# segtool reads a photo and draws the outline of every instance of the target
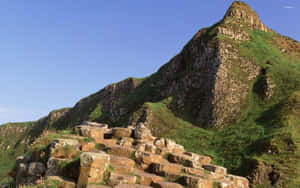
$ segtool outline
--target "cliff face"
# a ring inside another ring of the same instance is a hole
[[[260,74],[260,68],[253,62],[244,57],[240,56],[238,46],[244,41],[251,40],[247,31],[256,30],[273,32],[261,22],[258,15],[247,5],[241,2],[235,2],[230,8],[223,19],[218,23],[212,27],[200,30],[184,48],[181,53],[176,56],[156,73],[141,81],[131,78],[116,84],[110,85],[99,92],[87,98],[80,101],[69,113],[71,117],[67,122],[70,126],[90,117],[88,116],[97,108],[96,104],[101,103],[102,107],[101,111],[106,115],[106,120],[116,123],[128,116],[141,105],[150,101],[155,102],[170,97],[174,97],[173,106],[175,111],[184,111],[194,118],[194,123],[202,127],[220,127],[225,126],[239,119],[241,108],[240,106],[246,102],[251,85],[250,83]],[[72,121],[74,116],[80,119],[76,122]],[[122,124],[131,123],[122,121]]]
[[[266,184],[273,186],[287,186],[287,182],[298,183],[297,179],[300,175],[294,171],[300,170],[299,158],[299,137],[294,133],[300,131],[293,113],[298,113],[297,103],[289,102],[300,96],[296,93],[300,90],[300,43],[290,38],[282,36],[265,26],[255,11],[245,3],[238,1],[232,4],[221,21],[210,27],[202,29],[187,43],[183,50],[155,73],[148,77],[142,79],[130,78],[115,84],[111,84],[98,92],[81,100],[72,108],[53,113],[30,126],[21,129],[29,135],[21,139],[21,143],[26,138],[26,142],[32,142],[47,129],[65,130],[71,128],[85,120],[108,123],[112,126],[124,126],[131,125],[135,126],[142,122],[149,127],[154,135],[172,138],[192,151],[212,156],[215,162],[228,168],[230,172],[240,175],[249,176],[253,185]],[[0,131],[1,136],[6,131]],[[2,138],[1,145],[5,142]]]

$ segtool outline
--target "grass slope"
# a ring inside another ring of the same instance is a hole
[[[1,138],[0,136],[0,145],[1,143],[0,152],[0,184],[3,183],[11,182],[12,180],[7,174],[15,165],[15,160],[17,156],[22,155],[24,154],[25,150],[25,145],[24,143],[20,143],[19,140],[23,138],[24,134],[29,130],[25,128],[31,127],[35,122],[27,122],[23,123],[11,123],[5,124],[0,126],[0,132],[2,136]],[[17,130],[21,130],[18,133]]]
[[[185,149],[198,153],[212,156],[216,164],[227,167],[231,173],[248,176],[251,168],[261,162],[274,167],[274,169],[282,178],[281,186],[295,187],[296,185],[300,185],[300,164],[299,160],[300,156],[300,129],[299,125],[300,119],[300,61],[294,56],[290,54],[284,54],[279,47],[273,45],[280,40],[290,40],[273,33],[269,33],[258,31],[249,32],[252,39],[241,44],[239,48],[242,56],[254,62],[263,69],[266,70],[266,75],[276,86],[274,96],[267,100],[262,97],[260,92],[261,88],[261,76],[258,76],[254,83],[252,83],[250,94],[245,110],[245,117],[237,123],[219,130],[213,130],[203,129],[193,125],[189,122],[177,117],[171,109],[172,97],[156,103],[145,103],[144,107],[151,109],[152,113],[151,126],[159,134],[173,139],[187,148]]]

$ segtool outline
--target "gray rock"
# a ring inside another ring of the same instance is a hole
[[[28,166],[28,175],[33,176],[42,176],[42,175],[45,171],[45,167],[43,163],[35,162],[31,163]]]
[[[144,140],[152,139],[155,137],[153,137],[151,132],[143,123],[139,123],[136,127],[134,131],[134,138]]]

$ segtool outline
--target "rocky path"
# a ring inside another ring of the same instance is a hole
[[[110,128],[105,124],[101,124],[89,122],[84,122],[84,124],[76,127],[74,135],[68,135],[68,139],[56,139],[49,148],[49,152],[46,157],[46,162],[35,162],[24,158],[19,158],[16,179],[16,183],[21,186],[32,183],[38,185],[46,185],[55,182],[56,187],[73,188],[107,188],[111,187],[118,188],[180,188],[184,187],[193,188],[249,188],[249,181],[245,178],[228,174],[226,168],[211,164],[211,159],[212,158],[185,151],[183,146],[177,144],[173,141],[169,139],[159,138],[153,137],[150,131],[141,123],[137,127],[117,128]]]

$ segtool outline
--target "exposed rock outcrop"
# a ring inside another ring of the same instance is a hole
[[[212,188],[216,186],[220,187],[241,188],[248,188],[249,184],[246,178],[231,175],[227,174],[227,169],[222,167],[210,164],[212,159],[207,156],[202,156],[194,153],[186,152],[183,147],[168,139],[158,138],[154,138],[149,130],[144,125],[140,124],[134,128],[114,128],[115,132],[106,127],[100,128],[96,125],[90,126],[79,126],[75,129],[81,130],[78,138],[95,139],[90,141],[80,143],[75,139],[58,139],[53,143],[49,149],[49,156],[46,167],[42,162],[32,162],[27,157],[26,164],[19,163],[17,171],[16,182],[17,186],[30,184],[37,185],[43,185],[46,180],[57,180],[59,187],[81,188],[82,187],[93,187],[93,184],[101,184],[101,187],[164,187],[176,187],[180,188],[184,186],[190,188]],[[70,157],[69,152],[73,153],[73,150],[67,150],[64,156],[57,157],[57,150],[61,150],[63,146],[67,149],[70,145],[77,152],[81,147],[81,153]],[[131,137],[139,137],[133,143],[123,146],[113,142],[108,142],[108,140],[118,139],[123,140],[134,139]],[[97,134],[101,139],[94,138],[94,134],[86,134],[87,130],[99,132]],[[112,133],[111,138],[105,140],[104,131],[108,134]],[[19,162],[25,162],[25,157],[20,157]],[[80,172],[75,176],[71,176],[75,171]],[[133,131],[138,134],[126,134]],[[76,135],[67,135],[70,137],[76,138]],[[91,145],[89,147],[82,147],[87,144]],[[141,144],[145,146],[141,148]]]

